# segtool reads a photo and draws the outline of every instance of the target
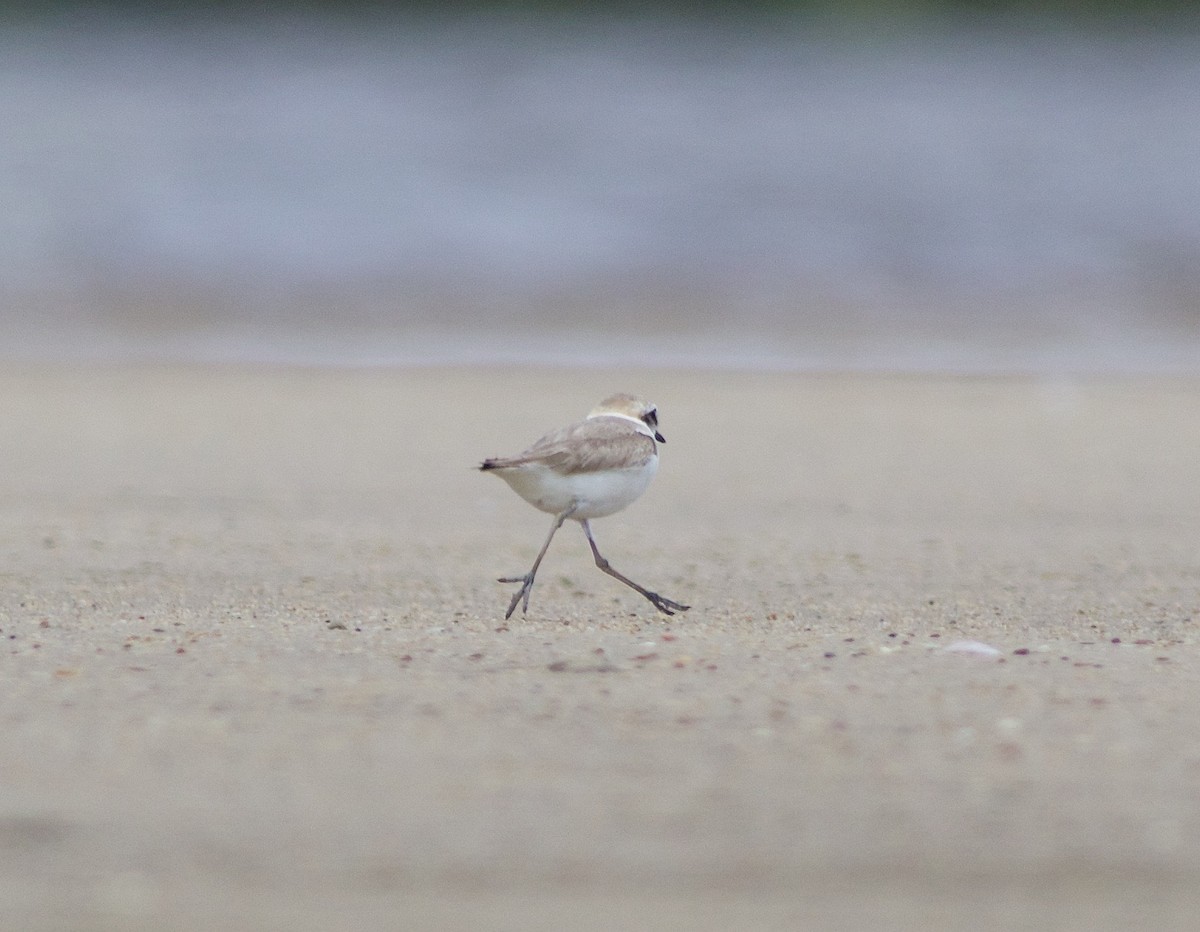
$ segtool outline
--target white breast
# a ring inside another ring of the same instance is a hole
[[[541,464],[532,463],[516,468],[503,470],[500,475],[522,498],[542,511],[559,515],[573,504],[577,507],[570,517],[576,520],[598,518],[610,515],[628,506],[645,491],[657,470],[658,456],[651,456],[642,464],[635,467],[582,473],[561,474]]]

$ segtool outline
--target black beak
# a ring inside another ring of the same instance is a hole
[[[665,438],[659,432],[655,431],[654,436],[656,440],[660,443],[665,443]]]

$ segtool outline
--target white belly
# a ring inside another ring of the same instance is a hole
[[[575,510],[570,517],[576,520],[598,518],[610,515],[628,506],[644,492],[657,470],[658,456],[652,456],[644,464],[633,468],[564,475],[539,464],[535,464],[499,471],[500,476],[526,501],[545,512],[558,515],[574,505]]]

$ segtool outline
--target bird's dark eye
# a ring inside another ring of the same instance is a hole
[[[657,413],[656,409],[651,409],[644,415],[643,419],[646,424],[651,427],[656,427],[658,423]]]

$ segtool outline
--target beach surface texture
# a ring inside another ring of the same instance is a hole
[[[1193,929],[1200,912],[1200,380],[1184,378],[1020,378],[703,372],[68,365],[0,369],[0,665],[0,928],[33,930],[632,929]],[[527,614],[503,620],[512,589],[495,580],[527,569],[550,522],[477,466],[483,457],[516,452],[618,390],[656,401],[667,442],[651,489],[625,512],[593,523],[599,547],[617,569],[693,608],[671,619],[596,568],[578,526],[564,525],[541,568]]]

